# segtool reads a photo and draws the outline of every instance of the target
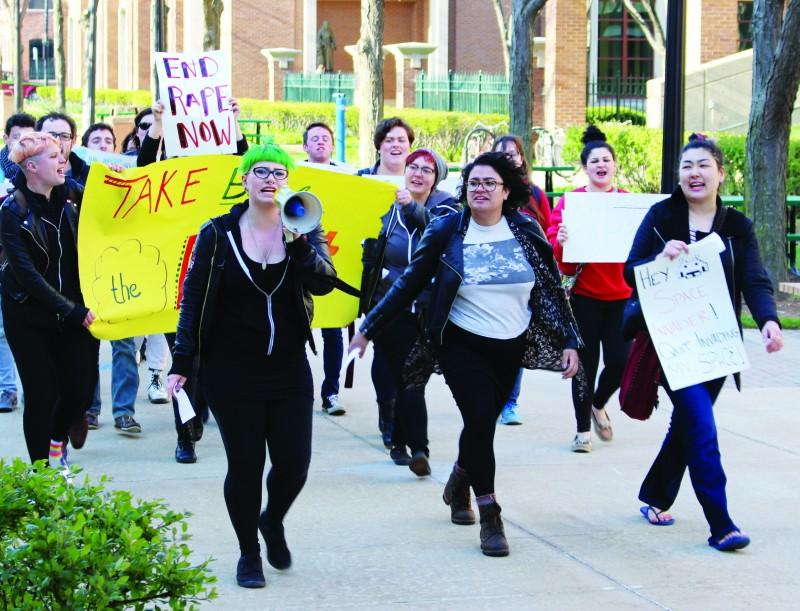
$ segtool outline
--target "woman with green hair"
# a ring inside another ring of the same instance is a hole
[[[248,200],[236,205],[226,214],[208,221],[200,230],[184,285],[169,385],[170,393],[177,393],[187,381],[195,354],[200,360],[199,379],[220,430],[229,465],[223,489],[228,512],[242,552],[237,568],[237,583],[244,588],[265,586],[258,536],[259,529],[266,543],[268,562],[277,569],[288,569],[292,560],[284,537],[283,518],[305,483],[311,455],[312,378],[305,350],[306,340],[314,347],[310,326],[313,312],[311,296],[331,292],[336,276],[325,235],[320,225],[303,236],[284,228],[275,193],[286,185],[294,163],[283,149],[273,143],[249,149],[239,166]],[[261,514],[261,483],[268,449],[272,466],[267,477],[267,505]]]

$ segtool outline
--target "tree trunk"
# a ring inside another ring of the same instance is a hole
[[[626,10],[634,21],[637,23],[644,34],[646,39],[655,53],[663,57],[666,55],[666,44],[663,29],[651,5],[646,0],[642,3],[651,22],[649,27],[644,17],[638,9],[634,0],[622,0]]]
[[[357,45],[358,55],[359,125],[359,158],[362,166],[374,165],[376,152],[373,145],[373,136],[376,128],[383,116],[384,93],[383,88],[383,63],[384,5],[384,0],[361,0],[361,15],[360,38]]]
[[[493,0],[496,18],[501,40],[501,46],[503,54],[504,65],[506,78],[509,78],[510,73],[511,33],[510,35],[511,23],[511,19],[506,20],[503,4],[503,0]]]
[[[56,91],[56,105],[60,112],[66,112],[66,96],[65,91],[66,87],[65,76],[64,26],[63,5],[63,0],[55,0],[54,5],[53,13],[54,23],[54,55],[55,69]]]
[[[220,23],[221,15],[224,9],[224,5],[222,0],[203,0],[203,4],[205,28],[205,33],[203,41],[203,47],[205,51],[218,50],[220,47],[220,37],[221,27]]]
[[[752,94],[747,143],[747,156],[746,199],[754,224],[764,264],[775,288],[785,278],[787,269],[786,246],[786,181],[788,146],[792,109],[800,84],[800,62],[796,61],[800,53],[800,0],[788,0],[784,6],[784,0],[755,0],[753,25],[753,67]]]
[[[21,37],[22,17],[20,11],[20,0],[14,0],[11,6],[13,30],[13,40],[12,44],[14,51],[13,79],[15,112],[22,112],[23,107],[22,68],[22,46]]]
[[[90,0],[88,7],[84,15],[84,25],[86,37],[86,43],[84,59],[84,74],[82,126],[84,130],[95,122],[96,56],[97,21],[97,7],[100,0]]]
[[[546,0],[512,0],[512,25],[510,87],[510,126],[511,132],[519,136],[523,141],[525,158],[530,159],[532,150],[532,142],[531,133],[533,104],[531,87],[532,75],[532,59],[531,36],[533,23],[538,13],[545,4]]]

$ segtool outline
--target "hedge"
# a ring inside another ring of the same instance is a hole
[[[113,106],[122,109],[140,109],[152,105],[152,96],[149,91],[141,90],[128,91],[112,89],[97,89],[95,93],[95,104]],[[55,103],[56,97],[55,87],[38,86],[36,92],[43,101]],[[82,103],[83,90],[78,88],[66,88],[66,102]]]
[[[614,121],[619,122],[627,122],[633,125],[638,125],[642,126],[646,125],[646,113],[641,111],[624,108],[617,109],[613,107],[601,106],[590,107],[586,107],[586,123],[597,123]]]
[[[617,153],[617,184],[622,188],[638,192],[660,192],[662,133],[660,129],[651,129],[620,122],[607,122],[599,124]],[[717,142],[724,153],[726,176],[722,191],[722,195],[744,195],[744,179],[746,168],[746,138],[745,134],[709,133]],[[787,174],[787,194],[800,194],[800,137],[794,135],[790,138]],[[562,153],[562,162],[580,166],[581,136],[584,128],[579,126],[567,128],[565,142]]]

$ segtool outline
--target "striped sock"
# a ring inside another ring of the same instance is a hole
[[[54,460],[58,460],[62,459],[64,442],[60,441],[51,440],[50,444],[49,455],[50,459]]]

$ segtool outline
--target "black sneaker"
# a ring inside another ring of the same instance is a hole
[[[141,426],[130,414],[115,418],[115,428],[119,429],[121,432],[133,434],[141,433]]]
[[[189,439],[178,439],[175,451],[175,461],[182,464],[192,464],[197,462],[197,458],[193,442]]]
[[[338,395],[334,394],[324,398],[323,399],[322,409],[329,415],[337,416],[346,414],[344,406],[340,403]]]
[[[403,466],[409,466],[411,463],[411,457],[408,452],[405,446],[396,445],[391,448],[390,453],[390,457],[396,465]]]
[[[91,412],[86,412],[86,419],[89,430],[97,430],[99,427],[99,422],[98,415]]]

